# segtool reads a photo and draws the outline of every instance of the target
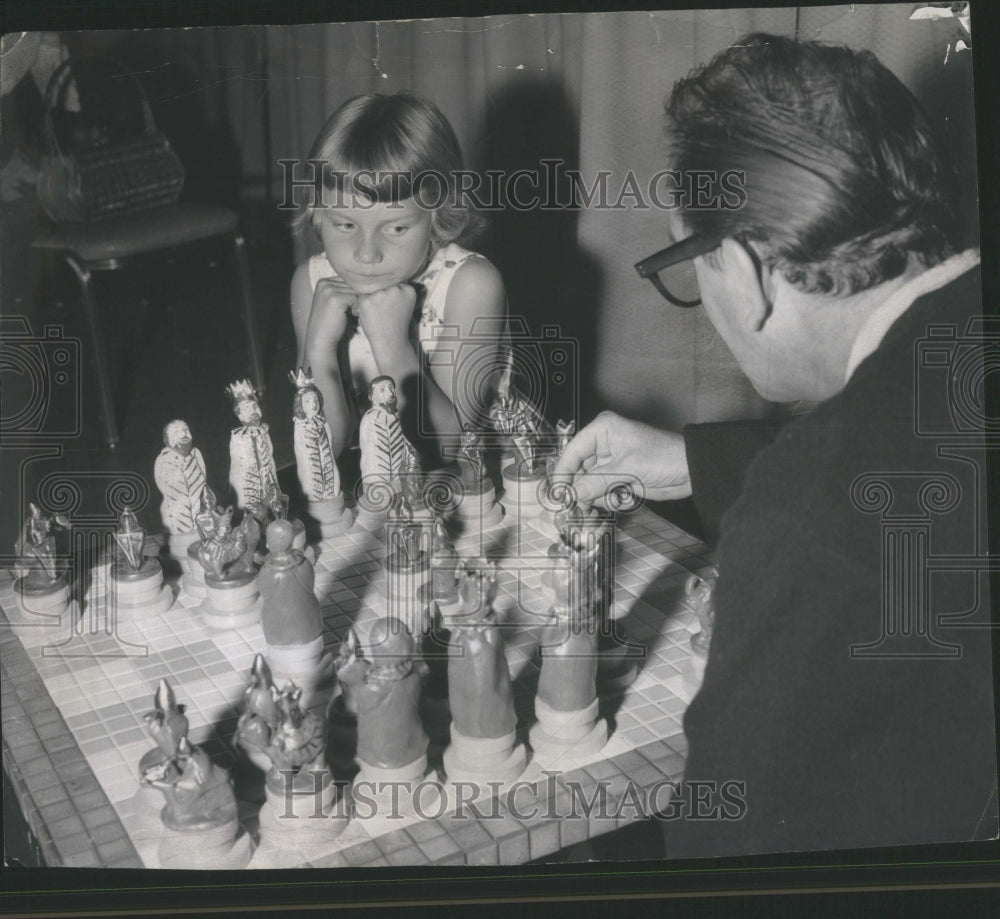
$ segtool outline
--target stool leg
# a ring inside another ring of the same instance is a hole
[[[241,304],[242,316],[246,332],[248,349],[254,386],[258,392],[263,392],[266,384],[262,367],[255,325],[255,319],[251,295],[249,274],[244,239],[238,231],[233,236],[233,241],[240,282]]]
[[[64,255],[64,259],[78,279],[85,311],[90,328],[94,358],[97,372],[99,393],[103,409],[106,431],[106,439],[110,448],[114,449],[119,441],[116,416],[102,333],[91,286],[91,273],[88,267],[69,255]]]

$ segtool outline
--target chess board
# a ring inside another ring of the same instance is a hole
[[[80,614],[49,622],[21,611],[14,600],[11,572],[0,573],[4,767],[39,846],[49,864],[147,868],[156,862],[133,810],[139,758],[153,746],[143,721],[161,677],[170,683],[190,722],[190,741],[203,746],[217,763],[232,771],[243,825],[253,835],[262,792],[231,743],[253,658],[266,649],[260,624],[232,632],[214,632],[203,625],[196,600],[180,592],[167,614],[110,624],[101,602],[109,567],[101,563],[92,573]],[[570,819],[554,815],[552,796],[565,800],[575,784],[585,794],[602,785],[614,803],[629,783],[643,787],[681,778],[686,750],[680,719],[697,685],[688,667],[690,634],[698,628],[683,591],[689,573],[704,574],[711,562],[708,551],[695,539],[643,507],[619,518],[615,535],[617,565],[612,616],[623,625],[641,669],[624,694],[602,698],[601,714],[609,720],[609,742],[597,756],[557,777],[534,775],[540,807],[495,808],[486,820],[451,815],[370,829],[353,824],[326,849],[296,863],[305,865],[512,864],[541,857],[644,816],[633,808]],[[551,597],[542,584],[554,531],[549,526],[508,519],[494,533],[455,543],[462,557],[488,556],[498,562],[497,610],[514,683],[519,739],[525,740],[532,721],[539,632]],[[316,588],[325,619],[325,643],[332,655],[353,626],[365,644],[370,623],[386,613],[380,588],[385,550],[382,536],[357,529],[316,545]],[[431,750],[428,761],[440,771],[440,750]]]

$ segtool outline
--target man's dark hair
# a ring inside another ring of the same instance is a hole
[[[902,275],[910,253],[928,267],[952,253],[954,218],[949,199],[953,177],[925,114],[914,96],[869,52],[757,33],[739,41],[676,85],[666,105],[674,169],[744,173],[745,204],[737,209],[685,209],[684,220],[693,233],[722,233],[752,248],[767,267],[779,270],[794,286],[806,292],[847,295]]]
[[[380,375],[371,380],[368,387],[368,395],[370,400],[374,390],[375,386],[381,382],[388,381],[395,387],[395,381],[393,377],[388,375]]]

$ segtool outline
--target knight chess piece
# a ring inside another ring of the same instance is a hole
[[[24,573],[14,583],[14,591],[18,605],[24,613],[50,617],[60,617],[69,610],[72,600],[66,550],[58,545],[57,539],[70,529],[69,517],[59,514],[47,516],[35,504],[29,503],[29,513],[15,546],[17,568]]]
[[[177,703],[174,692],[166,680],[161,679],[154,697],[154,710],[144,715],[147,728],[156,745],[142,756],[139,763],[140,786],[133,800],[133,809],[136,816],[149,822],[158,817],[163,801],[161,793],[151,786],[141,782],[142,777],[155,768],[163,766],[175,759],[181,738],[187,738],[189,723],[184,713],[185,707]]]
[[[341,535],[353,524],[353,516],[345,504],[341,488],[339,471],[333,453],[331,432],[324,415],[322,394],[315,385],[309,368],[299,368],[296,372],[288,374],[296,389],[293,405],[294,448],[298,478],[307,503],[308,516],[317,524],[320,537],[325,539]]]
[[[201,562],[200,553],[201,542],[205,541],[213,531],[216,517],[224,511],[218,504],[215,494],[209,486],[205,485],[200,495],[198,511],[195,515],[195,526],[199,538],[191,543],[187,549],[187,563],[182,567],[181,592],[201,602],[207,598],[204,567]]]
[[[434,784],[426,783],[428,737],[422,726],[419,709],[422,676],[427,666],[416,656],[416,645],[408,629],[398,620],[387,617],[378,620],[372,625],[369,636],[371,661],[362,657],[360,646],[355,639],[350,650],[338,660],[338,679],[348,695],[349,704],[357,713],[357,758],[360,770],[354,781],[354,819],[377,822],[415,813],[413,796],[417,788],[433,790]],[[426,810],[433,807],[432,792],[421,795],[420,807]]]
[[[288,681],[280,691],[276,688],[264,658],[259,653],[255,658],[246,695],[247,707],[237,723],[236,742],[265,772],[265,801],[259,813],[260,846],[255,854],[252,867],[279,867],[284,853],[289,853],[294,863],[308,858],[311,852],[335,839],[349,822],[346,813],[335,811],[338,800],[337,787],[326,759],[327,740],[325,718],[303,708],[301,688]]]
[[[278,681],[292,681],[304,690],[302,704],[309,707],[318,696],[325,695],[324,708],[333,689],[334,669],[332,657],[323,648],[323,620],[319,603],[314,593],[315,577],[313,566],[303,553],[293,547],[294,529],[288,520],[275,520],[268,525],[266,537],[268,553],[258,575],[258,587],[261,598],[261,619],[269,664]]]
[[[193,445],[190,429],[183,420],[176,419],[167,423],[163,430],[164,447],[154,463],[154,479],[164,498],[160,506],[161,519],[168,535],[168,551],[184,571],[188,563],[187,548],[200,537],[194,520],[200,509],[201,496],[206,484],[205,464],[200,450]]]
[[[504,506],[497,501],[495,487],[487,473],[484,459],[483,438],[481,433],[467,426],[463,432],[458,462],[462,496],[454,512],[454,521],[462,536],[487,532],[496,528],[504,521]]]
[[[205,534],[198,546],[198,556],[205,573],[206,598],[199,608],[207,626],[217,630],[241,628],[259,621],[261,613],[261,602],[258,586],[258,572],[253,560],[260,536],[260,526],[252,515],[246,513],[237,529],[232,526],[232,507],[212,509],[208,519],[199,519],[199,527]]]
[[[146,533],[131,510],[126,506],[120,515],[118,528],[114,536],[117,549],[117,559],[110,567],[108,578],[108,602],[113,604],[119,616],[124,614],[133,616],[141,614],[153,615],[164,612],[173,605],[174,598],[170,586],[164,582],[162,567],[157,559],[145,556]]]

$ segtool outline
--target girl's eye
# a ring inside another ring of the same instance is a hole
[[[335,224],[337,228],[343,231],[350,231],[354,229],[354,224],[349,222],[342,221]]]
[[[404,234],[411,228],[407,225],[396,225],[388,228],[389,235],[396,236],[400,236]]]

